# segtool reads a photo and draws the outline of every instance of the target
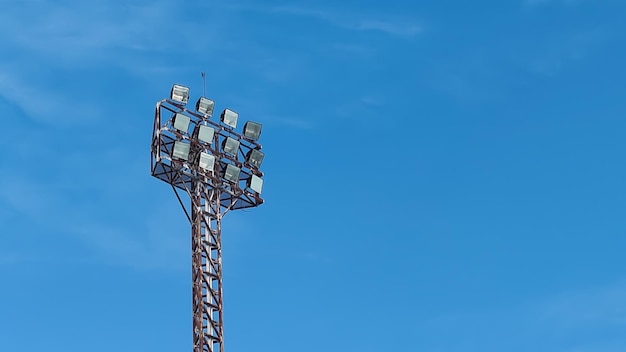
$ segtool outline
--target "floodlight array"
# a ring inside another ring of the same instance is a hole
[[[254,204],[259,204],[263,201],[259,197],[263,184],[262,173],[260,168],[264,155],[258,142],[262,127],[260,123],[249,121],[245,123],[241,134],[235,131],[239,117],[238,113],[230,109],[224,109],[219,116],[219,120],[211,119],[215,106],[214,101],[205,97],[200,97],[194,107],[185,106],[189,99],[190,88],[175,84],[171,91],[170,98],[161,102],[158,106],[162,111],[171,113],[170,117],[159,127],[159,139],[160,147],[153,147],[160,152],[157,162],[166,161],[172,163],[168,167],[183,173],[187,180],[202,179],[212,187],[225,190],[234,197],[249,194],[255,199]]]
[[[205,97],[200,97],[195,104],[189,103],[190,88],[180,85],[173,85],[169,98],[159,101],[156,105],[151,150],[151,172],[153,176],[171,185],[191,224],[193,299],[193,339],[194,351],[223,351],[222,285],[221,224],[223,215],[232,210],[255,207],[263,203],[261,196],[264,180],[260,168],[264,155],[258,142],[261,132],[261,124],[249,121],[244,124],[241,132],[236,132],[239,114],[233,110],[225,109],[214,118],[215,102]],[[189,196],[191,204],[188,208],[180,196],[181,191]]]

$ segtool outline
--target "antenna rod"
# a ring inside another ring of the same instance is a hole
[[[201,74],[203,81],[203,97],[206,97],[206,81],[205,72],[201,72]]]

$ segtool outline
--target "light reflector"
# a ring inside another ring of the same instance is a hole
[[[203,114],[208,117],[212,116],[214,108],[214,101],[204,97],[200,97],[196,105],[196,109],[198,112]]]
[[[237,124],[238,117],[238,113],[233,111],[229,109],[226,109],[222,112],[221,117],[221,121],[228,126],[235,128]]]
[[[179,159],[188,160],[189,153],[190,149],[190,145],[186,143],[184,143],[180,141],[176,141],[174,144],[173,153],[173,157]]]
[[[174,128],[182,132],[188,133],[188,130],[190,122],[190,117],[187,116],[181,113],[176,113],[174,119]]]
[[[224,179],[231,182],[235,183],[239,181],[240,168],[235,166],[231,164],[228,164],[225,170],[224,175]]]
[[[213,172],[215,163],[215,156],[212,155],[204,152],[201,152],[200,156],[199,165],[202,168],[207,171]]]
[[[210,144],[212,143],[215,131],[214,128],[204,125],[200,125],[198,133],[198,138],[200,142]]]
[[[258,140],[260,136],[261,132],[262,125],[259,123],[248,121],[244,126],[244,130],[243,132],[244,136],[252,140]]]
[[[251,149],[247,156],[247,162],[251,165],[257,168],[259,168],[262,162],[264,157],[264,153],[257,149]]]
[[[223,146],[223,151],[228,154],[234,155],[238,155],[237,154],[240,144],[240,142],[230,137],[229,137],[224,141]]]
[[[263,184],[263,179],[255,175],[252,175],[249,181],[248,186],[249,188],[258,193],[261,193]]]
[[[182,86],[183,85],[174,84],[171,91],[171,100],[185,104],[188,102],[189,97],[189,93],[190,91],[188,87]]]

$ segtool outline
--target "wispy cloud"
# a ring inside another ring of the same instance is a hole
[[[7,53],[0,60],[4,67],[14,71],[25,72],[29,67],[39,73],[45,69],[76,70],[97,68],[118,69],[146,79],[159,75],[179,73],[199,60],[200,55],[221,42],[220,27],[223,23],[215,11],[205,11],[205,5],[181,6],[177,2],[164,0],[124,2],[100,0],[81,2],[27,0],[4,4],[0,16],[0,43]],[[204,12],[204,17],[189,16],[191,11]]]
[[[99,202],[76,199],[65,193],[70,193],[58,187],[52,187],[48,184],[27,179],[8,179],[4,177],[0,189],[0,204],[3,203],[29,222],[33,228],[45,228],[46,232],[37,232],[40,240],[49,240],[44,234],[52,234],[63,237],[67,240],[76,240],[79,247],[87,248],[96,255],[91,260],[103,261],[111,264],[128,266],[141,269],[181,268],[176,263],[176,258],[183,258],[187,251],[185,237],[180,236],[175,222],[165,223],[161,220],[168,217],[160,214],[163,210],[150,214],[140,213],[130,219],[118,219],[113,223],[102,218]],[[19,256],[6,254],[0,257],[0,262],[10,263],[20,259]],[[108,217],[120,217],[110,208]],[[90,196],[94,198],[100,198],[97,192],[92,192]],[[180,222],[181,228],[185,228],[184,222]],[[183,221],[182,211],[180,217]]]
[[[610,34],[605,30],[601,28],[594,28],[567,33],[548,35],[540,42],[536,43],[537,47],[532,50],[528,50],[528,55],[533,55],[527,59],[530,70],[541,75],[550,76],[554,75],[573,64],[583,62],[595,53],[595,50],[610,39]]]
[[[571,329],[593,327],[599,327],[603,328],[612,325],[619,325],[626,328],[626,302],[623,298],[626,294],[626,283],[621,282],[612,285],[583,289],[567,291],[558,294],[537,305],[536,310],[539,319],[558,329]]]
[[[310,8],[291,6],[280,6],[274,7],[271,11],[277,13],[295,15],[314,18],[324,21],[334,26],[351,30],[362,31],[378,31],[389,35],[411,37],[419,34],[423,32],[423,27],[417,23],[414,19],[397,16],[387,16],[369,17],[365,15],[358,15],[351,12],[342,13],[337,10],[322,10]]]
[[[270,123],[274,123],[278,124],[297,129],[306,130],[312,129],[313,125],[309,119],[293,117],[264,116],[266,117],[264,119]]]
[[[530,7],[544,5],[550,4],[571,5],[575,5],[579,4],[583,2],[583,0],[524,0],[523,4]]]
[[[437,336],[446,335],[448,331],[465,331],[451,340],[442,343],[443,350],[519,351],[572,352],[610,352],[626,350],[626,340],[623,335],[626,330],[626,302],[623,298],[626,293],[626,285],[623,281],[612,284],[585,289],[577,289],[567,290],[540,298],[503,307],[481,307],[476,311],[464,314],[452,314],[425,321],[417,327],[422,333]]]
[[[135,1],[131,4],[110,0],[96,0],[88,3],[60,1],[26,0],[25,2],[4,4],[0,16],[0,45],[5,49],[0,60],[0,104],[13,110],[6,122],[12,132],[0,141],[6,157],[0,167],[0,212],[12,212],[42,231],[31,230],[21,236],[4,237],[18,249],[27,236],[44,236],[54,233],[95,255],[95,259],[139,268],[171,266],[175,257],[188,252],[186,230],[184,215],[165,187],[161,196],[169,198],[168,215],[159,207],[151,208],[155,195],[147,194],[149,175],[149,134],[152,117],[153,100],[132,104],[127,102],[146,98],[145,91],[155,79],[172,82],[166,77],[200,64],[217,66],[216,61],[225,63],[218,73],[227,76],[248,69],[268,82],[284,82],[299,71],[298,55],[283,55],[259,44],[248,45],[247,39],[236,38],[236,32],[219,29],[227,24],[218,11],[207,11],[196,17],[192,10],[207,10],[207,5],[180,6],[174,1]],[[308,122],[290,118],[276,118],[274,122],[297,128],[309,128]],[[9,263],[17,259],[11,251],[0,254],[0,262]],[[164,224],[162,219],[171,217],[175,210],[181,221]],[[226,15],[235,15],[232,8]],[[136,117],[137,110],[145,115]]]
[[[100,117],[101,112],[92,101],[84,100],[90,98],[83,96],[73,98],[50,86],[51,82],[46,85],[42,81],[37,82],[35,77],[27,75],[16,75],[13,70],[16,66],[4,65],[0,64],[0,97],[20,108],[27,116],[41,122],[57,126],[82,125],[93,122]],[[70,109],[76,113],[67,113]]]
[[[178,37],[177,45],[190,40],[188,36],[182,36],[186,24],[174,26],[162,25],[168,21],[168,16],[175,16],[177,9],[167,2],[158,1],[142,5],[130,5],[107,1],[97,1],[86,3],[73,3],[32,1],[31,7],[20,3],[11,3],[4,5],[0,20],[0,40],[34,52],[45,53],[48,60],[109,60],[112,53],[121,50],[158,50],[173,46],[171,39]]]
[[[21,255],[15,253],[5,252],[0,252],[0,266],[9,265],[13,265],[17,263],[23,262],[25,259],[25,257]]]

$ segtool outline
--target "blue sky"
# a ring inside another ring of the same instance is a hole
[[[0,145],[0,351],[122,351],[191,351],[190,242],[187,220],[167,185],[149,176],[149,147],[155,101],[166,97],[173,82],[190,86],[195,99],[202,91],[201,71],[207,72],[207,95],[216,101],[217,109],[232,107],[243,118],[263,122],[265,204],[256,209],[228,214],[223,225],[226,351],[431,352],[490,351],[605,352],[626,351],[625,179],[626,89],[626,2],[616,0],[398,1],[200,1],[27,0],[4,2],[0,14],[0,103],[4,133]]]

